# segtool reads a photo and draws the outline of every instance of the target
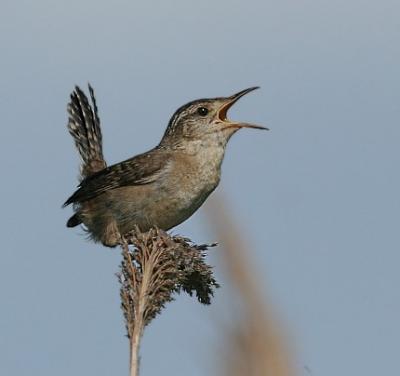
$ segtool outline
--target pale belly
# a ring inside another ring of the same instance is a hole
[[[195,213],[216,187],[218,185],[199,191],[196,195],[187,195],[183,194],[177,195],[173,195],[160,204],[159,210],[156,210],[152,219],[157,226],[165,230],[167,230],[176,226],[183,222]]]
[[[152,227],[156,226],[164,230],[168,230],[178,225],[190,217],[204,202],[218,184],[217,182],[212,184],[199,184],[195,189],[185,190],[177,183],[165,189],[150,189],[144,193],[136,191],[128,195],[135,198],[135,200],[127,200],[120,196],[116,197],[116,201],[113,207],[114,216],[121,233],[129,232],[136,224],[142,231],[146,231]]]

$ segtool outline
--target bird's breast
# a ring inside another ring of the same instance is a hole
[[[224,150],[220,148],[216,149],[205,149],[200,151],[194,155],[179,155],[176,159],[170,171],[170,175],[171,182],[170,187],[174,191],[170,192],[170,197],[174,199],[176,208],[191,214],[202,204],[209,195],[219,184],[221,172],[221,165],[224,154]]]

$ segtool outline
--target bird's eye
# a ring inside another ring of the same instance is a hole
[[[197,113],[201,116],[206,116],[208,114],[209,110],[205,107],[200,107],[197,109]]]

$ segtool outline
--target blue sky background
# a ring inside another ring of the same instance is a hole
[[[227,95],[256,84],[262,89],[242,99],[229,114],[234,118],[268,125],[271,132],[242,131],[232,139],[225,159],[220,193],[229,201],[253,246],[249,253],[257,265],[260,279],[291,335],[297,356],[296,365],[299,374],[324,375],[399,375],[400,301],[399,246],[400,188],[399,165],[400,121],[399,91],[400,77],[400,3],[396,1],[325,0],[235,1],[77,1],[3,1],[0,14],[0,100],[1,122],[0,152],[2,176],[0,225],[2,238],[0,269],[0,375],[127,375],[128,349],[119,304],[118,284],[115,275],[120,259],[119,252],[86,242],[81,231],[64,228],[71,209],[61,210],[61,204],[75,188],[78,169],[77,153],[66,130],[66,102],[74,84],[85,85],[89,80],[96,90],[103,127],[105,155],[110,164],[147,150],[159,141],[168,120],[177,107],[195,98]],[[189,297],[179,297],[146,331],[142,351],[142,375],[215,375],[218,362],[218,321],[224,310],[224,287],[219,290],[211,307],[202,307]],[[203,209],[174,231],[200,242],[214,241]],[[219,278],[225,280],[216,258],[211,258]]]

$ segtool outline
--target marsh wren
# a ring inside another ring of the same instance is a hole
[[[68,129],[74,140],[82,161],[81,168],[81,181],[77,190],[63,205],[73,204],[75,214],[67,222],[67,227],[73,227],[83,223],[92,239],[110,247],[118,245],[122,236],[138,226],[141,231],[146,231],[154,226],[167,231],[183,222],[196,211],[219,184],[221,172],[221,166],[227,144],[232,135],[242,128],[267,129],[261,126],[248,123],[231,121],[227,117],[227,110],[240,98],[259,87],[252,87],[241,91],[231,96],[196,100],[188,103],[181,107],[174,113],[158,146],[147,152],[108,167],[103,156],[100,123],[93,89],[88,85],[92,104],[80,88],[76,87],[71,96],[71,100],[68,106]]]

